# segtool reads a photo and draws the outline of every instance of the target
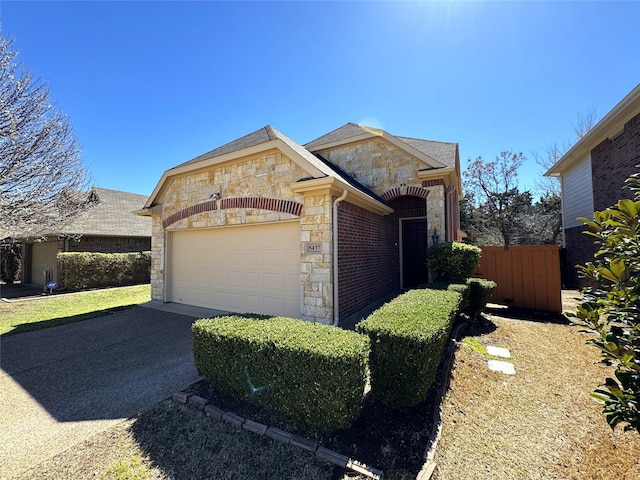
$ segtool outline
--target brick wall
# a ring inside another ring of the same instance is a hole
[[[79,241],[72,240],[68,242],[68,252],[116,253],[138,252],[151,250],[151,237],[104,237],[82,236]],[[64,249],[59,250],[64,252]]]
[[[577,271],[575,265],[581,265],[594,260],[594,255],[597,249],[594,243],[595,238],[581,232],[587,230],[586,225],[565,230],[565,236],[566,244],[572,248],[566,248],[567,264],[567,278],[566,280],[568,288],[580,288],[586,286],[586,282],[578,278]]]
[[[633,197],[631,191],[621,188],[627,178],[639,170],[635,167],[640,163],[640,113],[625,124],[623,132],[615,138],[605,140],[591,151],[592,178],[593,186],[594,209],[597,211],[605,209],[614,204],[620,199]]]
[[[340,318],[344,319],[399,289],[399,252],[397,244],[398,229],[394,227],[392,215],[384,216],[378,215],[344,201],[338,205],[338,251],[339,301]]]

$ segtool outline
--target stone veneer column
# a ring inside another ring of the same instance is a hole
[[[332,322],[333,302],[332,275],[331,210],[332,211],[330,190],[321,191],[305,192],[303,214],[301,218],[301,272],[302,294],[302,319],[319,323],[329,324]],[[307,253],[305,247],[310,243],[319,245],[319,252]]]
[[[427,210],[428,236],[430,240],[433,234],[434,228],[437,230],[440,242],[444,242],[446,237],[445,212],[445,189],[443,185],[425,187],[429,192],[427,199]]]
[[[151,290],[151,300],[164,301],[164,262],[165,240],[165,232],[162,223],[162,219],[160,215],[152,215],[151,258],[151,272],[150,276]]]

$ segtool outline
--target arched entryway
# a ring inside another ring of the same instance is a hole
[[[397,197],[387,203],[394,209],[393,220],[396,227],[396,241],[399,251],[399,265],[400,287],[405,288],[413,288],[428,281],[427,252],[429,237],[428,233],[427,208],[426,198],[410,195],[405,195]]]

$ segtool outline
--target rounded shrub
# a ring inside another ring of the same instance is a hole
[[[463,282],[470,277],[472,273],[479,263],[481,254],[481,249],[477,246],[456,242],[445,242],[431,246],[427,252],[427,259],[431,275],[434,281],[459,282]]]

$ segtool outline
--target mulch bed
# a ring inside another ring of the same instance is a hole
[[[322,435],[302,431],[290,423],[271,414],[265,408],[252,404],[236,400],[214,389],[204,379],[188,387],[185,392],[206,398],[212,404],[225,411],[232,412],[242,417],[287,431],[303,437],[318,440],[321,445],[367,465],[384,471],[384,479],[394,479],[415,478],[422,468],[425,461],[425,452],[428,447],[433,424],[434,412],[439,384],[434,384],[424,402],[412,408],[399,408],[385,405],[366,396],[360,415],[349,428]]]

